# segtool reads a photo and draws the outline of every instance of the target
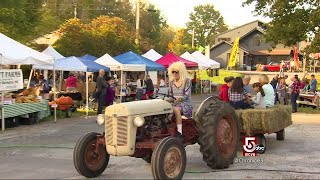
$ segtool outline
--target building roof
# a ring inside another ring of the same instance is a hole
[[[236,27],[232,29],[230,29],[221,33],[217,34],[217,37],[226,33],[232,31],[236,29],[239,29],[250,24],[255,23],[259,23],[266,24],[264,22],[259,20],[255,20],[255,21],[250,22],[240,26]]]
[[[228,41],[224,41],[220,42],[212,47],[211,47],[210,51],[211,51],[221,45],[225,43],[226,44],[232,47],[233,47],[233,43],[227,42]],[[249,53],[249,50],[246,49],[240,46],[239,45],[239,49],[243,50],[244,52]]]
[[[266,50],[261,50],[259,51],[251,51],[248,53],[255,55],[272,55],[270,56],[275,55],[290,55],[290,51],[292,50],[270,50],[272,51]]]
[[[240,40],[246,37],[256,31],[261,32],[259,33],[265,34],[265,31],[257,27],[253,29],[246,34],[241,37],[240,36]]]

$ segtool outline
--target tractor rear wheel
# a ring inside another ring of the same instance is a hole
[[[239,128],[238,116],[237,116],[234,108],[229,104],[222,101],[216,97],[210,97],[203,102],[200,106],[196,114],[196,119],[198,123],[200,134],[198,142],[200,146],[200,150],[203,156],[203,160],[206,162],[209,167],[219,169],[228,168],[230,164],[232,164],[237,154],[237,148],[239,144],[240,133]]]
[[[154,150],[152,154],[151,164],[152,172],[154,179],[182,179],[183,176],[185,171],[186,165],[186,153],[185,148],[181,141],[176,138],[172,137],[166,137],[160,141]]]
[[[82,137],[77,143],[74,150],[73,157],[74,165],[76,169],[79,173],[80,174],[88,178],[91,178],[96,177],[102,174],[106,168],[108,164],[110,155],[107,153],[106,148],[102,145],[101,144],[98,150],[98,153],[95,152],[96,148],[96,144],[97,136],[101,134],[95,132],[91,132]]]

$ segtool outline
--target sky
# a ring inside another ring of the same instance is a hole
[[[189,15],[193,10],[194,6],[205,4],[213,4],[217,10],[221,13],[224,18],[225,23],[231,28],[237,26],[243,25],[244,24],[258,19],[264,22],[268,22],[271,20],[260,16],[256,18],[251,11],[254,10],[254,6],[246,7],[241,7],[243,0],[147,0],[151,3],[156,5],[158,9],[160,9],[167,20],[168,24],[177,27],[185,27],[186,21],[187,23],[189,19]]]

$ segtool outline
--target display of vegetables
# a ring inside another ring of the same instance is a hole
[[[25,90],[17,96],[15,100],[16,103],[27,103],[38,102],[39,100],[37,98],[36,91],[34,88],[30,88]]]

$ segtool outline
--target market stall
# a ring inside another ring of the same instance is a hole
[[[91,72],[97,72],[101,69],[103,69],[108,72],[110,71],[110,68],[106,67],[94,62],[94,61],[80,59],[73,56],[65,58],[56,60],[54,64],[54,66],[56,70],[65,71],[72,71]],[[86,112],[87,116],[89,111],[88,107],[89,101],[89,88],[88,73],[86,73]],[[53,66],[51,65],[35,65],[34,64],[33,69],[52,70]],[[59,95],[64,94],[67,92],[62,92],[54,91],[53,93]]]
[[[97,63],[108,67],[109,67],[111,71],[119,71],[123,76],[123,72],[145,72],[146,70],[146,65],[142,64],[123,64],[119,62],[112,57],[108,54],[106,52],[106,54],[94,61]],[[116,94],[120,97],[120,101],[122,101],[122,97],[125,96],[126,96],[127,93],[121,93],[120,92]],[[122,88],[124,87],[120,86],[120,90],[124,89]],[[125,91],[121,91],[123,92],[127,92],[127,88]],[[121,85],[123,84],[121,83],[120,83]],[[122,76],[121,77],[122,79]],[[122,83],[122,80],[121,81]]]
[[[113,58],[116,60],[121,63],[125,64],[129,64],[144,65],[146,66],[146,71],[150,72],[151,71],[165,71],[165,67],[160,64],[157,63],[152,61],[152,60],[146,58],[131,51],[128,52],[120,55],[119,55]],[[145,74],[146,76],[146,73]],[[121,76],[122,78],[122,75]]]
[[[29,98],[22,98],[28,94],[19,94],[15,96],[7,96],[7,99],[5,101],[5,96],[8,92],[23,89],[23,77],[21,69],[2,69],[2,65],[24,65],[47,64],[53,64],[54,58],[34,50],[0,33],[0,63],[1,67],[0,74],[1,78],[0,79],[1,105],[1,123],[2,131],[6,130],[5,129],[5,119],[9,117],[13,117],[24,116],[28,118],[32,114],[38,112],[42,112],[44,106],[48,106],[48,102],[42,101],[33,95],[31,99],[28,93]],[[36,107],[34,108],[30,108],[33,112],[22,110],[24,109],[28,109],[24,107]]]
[[[205,82],[200,78],[200,74],[199,71],[202,70],[206,70],[211,68],[211,66],[208,62],[204,61],[202,61],[199,59],[198,59],[192,55],[188,52],[186,52],[179,57],[181,57],[188,60],[192,62],[194,62],[198,64],[198,70],[197,70],[199,75],[200,83],[200,91],[202,95],[203,91],[203,87]],[[207,85],[211,87],[211,81],[209,81],[209,85]],[[211,91],[210,92],[211,94]]]
[[[157,60],[161,58],[163,56],[157,52],[153,49],[150,49],[149,51],[142,55],[142,56],[155,62]],[[150,77],[154,83],[155,84],[157,84],[158,78],[158,72],[156,71],[151,71],[148,73],[150,76]]]

